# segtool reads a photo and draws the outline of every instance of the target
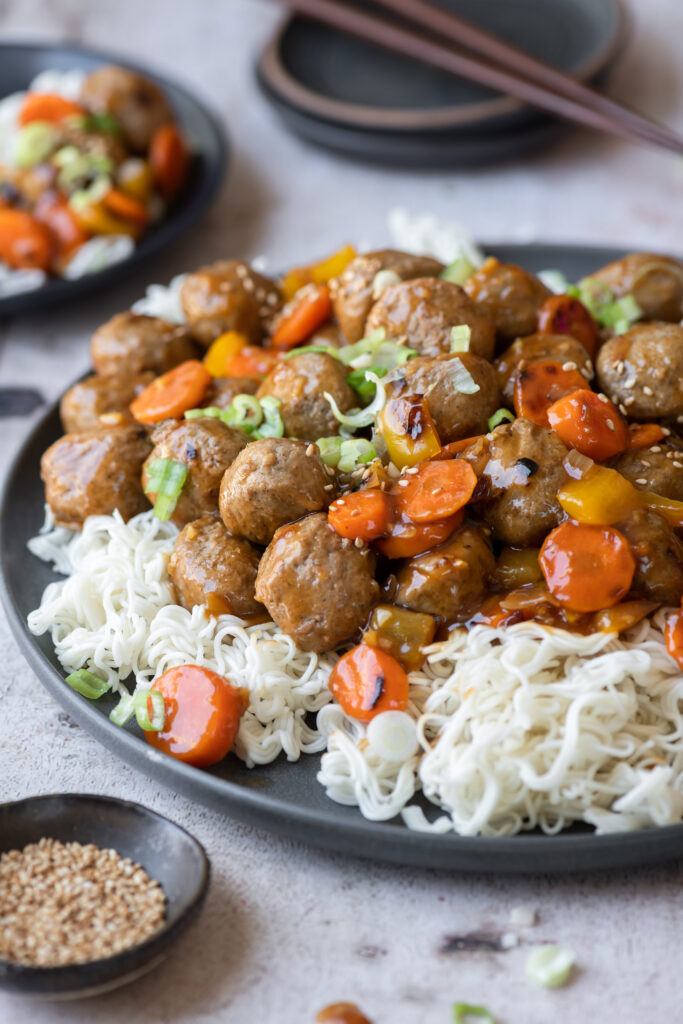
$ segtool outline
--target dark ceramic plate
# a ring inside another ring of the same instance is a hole
[[[216,196],[225,174],[227,155],[227,144],[223,130],[214,114],[183,87],[119,55],[68,45],[46,45],[30,43],[0,43],[0,98],[25,89],[37,74],[48,68],[92,70],[106,63],[121,64],[140,72],[155,81],[166,95],[194,154],[190,178],[186,190],[164,219],[138,242],[133,253],[126,259],[108,268],[73,281],[56,278],[50,279],[40,288],[17,295],[0,298],[0,317],[31,312],[46,306],[70,301],[95,290],[116,283],[137,270],[147,261],[178,241],[205,213]]]
[[[65,842],[94,843],[102,848],[111,848],[142,865],[150,877],[160,882],[167,899],[166,923],[159,933],[135,948],[106,959],[77,965],[49,968],[28,967],[0,960],[0,987],[16,994],[65,999],[99,994],[135,980],[162,962],[172,944],[194,919],[203,903],[209,881],[209,863],[202,845],[182,828],[169,820],[137,804],[113,798],[82,794],[62,794],[35,797],[0,805],[0,853],[21,848],[45,836]]]
[[[408,830],[399,820],[378,824],[363,819],[358,810],[331,802],[316,779],[320,758],[310,755],[293,764],[282,758],[270,765],[249,770],[233,755],[210,771],[200,771],[155,751],[132,726],[128,731],[110,724],[107,716],[115,700],[107,696],[92,704],[66,686],[49,637],[34,638],[26,627],[26,614],[38,605],[45,586],[56,578],[48,567],[28,553],[25,542],[39,530],[43,519],[43,490],[38,471],[41,452],[61,434],[57,407],[53,407],[35,428],[18,455],[8,477],[0,514],[0,562],[3,584],[2,593],[13,632],[28,661],[44,685],[76,721],[127,762],[179,792],[227,814],[282,835],[340,852],[425,867],[467,871],[531,873],[618,868],[662,861],[683,855],[683,825],[599,837],[587,828],[571,830],[556,836],[525,834],[508,838],[475,838],[420,833]],[[624,254],[618,250],[551,245],[501,245],[486,247],[491,254],[534,270],[558,268],[574,281]]]
[[[359,157],[414,165],[432,163],[459,165],[522,152],[546,142],[560,127],[557,121],[520,102],[465,79],[429,67],[302,17],[293,17],[284,26],[259,57],[256,74],[263,91],[292,130],[313,142]],[[623,50],[627,34],[627,22],[621,0],[526,0],[512,5],[508,0],[437,0],[441,4],[581,80],[596,82]]]

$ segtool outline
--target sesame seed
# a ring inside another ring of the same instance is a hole
[[[649,386],[645,385],[642,389],[644,394],[648,396],[652,396],[653,395],[653,391],[652,390]]]
[[[680,462],[676,460],[675,459],[672,463],[674,467],[679,468],[683,468],[683,463]]]
[[[270,307],[274,307],[278,305],[279,301],[279,297],[276,293],[270,292],[266,297],[266,302]]]
[[[615,426],[614,421],[610,418],[606,418],[606,423],[608,427],[611,431],[615,431]]]
[[[634,404],[635,400],[634,396],[630,395],[632,396],[628,396],[624,401],[624,404],[627,406]]]
[[[586,380],[590,380],[592,376],[592,371],[586,368],[580,368],[579,372]]]
[[[354,539],[354,543],[356,548],[360,549],[364,547],[364,542],[362,538],[358,537]]]
[[[619,375],[621,375],[625,370],[625,366],[624,362],[620,360],[616,365],[616,370]]]
[[[417,474],[419,470],[417,466],[413,466],[413,467],[408,468],[404,471],[408,474],[412,475]]]
[[[241,263],[236,266],[235,271],[238,277],[243,278],[247,277],[248,272],[248,268],[243,264]]]
[[[636,383],[636,376],[630,376],[623,382],[623,386],[628,389],[630,389],[634,387]]]
[[[331,491],[334,490],[334,485],[330,483],[331,484],[328,484],[324,485],[323,489],[327,491]]]
[[[362,475],[361,479],[365,481],[369,479],[372,475],[373,471],[372,470],[368,468],[362,474]]]
[[[601,401],[605,403],[608,403],[609,401],[608,397],[603,393],[598,393],[597,398]]]
[[[350,516],[354,517],[359,515],[361,510],[357,509],[351,509],[350,512]]]
[[[572,361],[566,361],[562,366],[563,371],[571,371],[577,369],[577,364]]]
[[[644,478],[639,478],[634,481],[636,485],[646,485],[648,481]]]
[[[310,443],[305,450],[305,455],[309,457],[313,456],[318,450],[316,444]]]
[[[626,415],[627,411],[626,407],[623,403],[619,403],[618,408],[622,415]]]
[[[250,293],[253,292],[255,287],[252,279],[245,276],[242,280],[242,285],[245,291]]]
[[[443,487],[439,486],[432,491],[432,494],[435,496],[443,492]]]
[[[265,299],[265,291],[262,287],[255,290],[255,297],[259,302],[263,302]]]
[[[671,432],[672,431],[668,428],[664,426],[660,427],[662,434],[666,437],[670,436]]]
[[[334,468],[330,466],[326,466],[326,472],[331,476],[335,476],[335,472]]]
[[[683,414],[679,414],[677,417],[677,422],[679,423],[683,423]]]
[[[660,453],[662,449],[661,448],[660,446],[656,445],[652,446],[651,446],[649,450],[654,453]]]
[[[409,481],[405,479],[402,479],[398,481],[398,486],[405,487],[409,485]]]

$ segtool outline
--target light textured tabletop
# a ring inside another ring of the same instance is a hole
[[[487,1004],[502,1024],[680,1021],[681,867],[563,878],[461,877],[365,862],[322,853],[238,824],[190,802],[130,769],[71,722],[43,691],[24,662],[2,619],[0,631],[0,801],[51,791],[93,791],[136,799],[185,825],[206,845],[214,867],[211,895],[200,922],[156,974],[118,993],[77,1004],[31,1004],[0,996],[0,1024],[137,1022],[308,1024],[322,1005],[336,999],[356,1000],[376,1024],[447,1024],[454,1000]],[[683,167],[677,158],[574,130],[552,149],[524,162],[454,173],[395,172],[342,162],[287,135],[256,91],[250,70],[279,13],[258,0],[115,0],[1,0],[0,38],[72,40],[125,52],[183,80],[215,105],[229,127],[234,147],[228,182],[214,211],[187,241],[150,269],[148,280],[167,280],[172,274],[219,256],[267,254],[274,268],[322,254],[348,239],[385,243],[387,208],[398,205],[464,222],[479,239],[566,240],[680,251]],[[94,327],[137,297],[145,283],[139,279],[71,308],[0,323],[0,381],[35,388],[50,402],[87,364],[87,340]],[[613,79],[613,92],[683,130],[683,4],[678,0],[632,0],[637,32]],[[528,945],[549,939],[572,946],[579,965],[572,984],[562,991],[535,990],[523,977]],[[520,943],[505,952],[444,952],[448,937],[480,932],[495,936],[513,931]],[[39,414],[2,421],[1,469]],[[512,928],[509,911],[519,904],[531,904],[539,915],[535,928]]]

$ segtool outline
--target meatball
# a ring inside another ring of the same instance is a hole
[[[310,513],[326,509],[332,497],[333,487],[316,447],[307,441],[296,441],[285,438],[264,438],[248,445],[237,457],[224,474],[220,487],[219,508],[224,524],[230,533],[267,546],[278,528]]]
[[[683,316],[683,262],[669,257],[648,253],[632,253],[619,260],[605,266],[590,276],[606,283],[618,297],[628,294],[633,294],[646,320],[679,321]]]
[[[330,405],[324,395],[325,391],[329,392],[336,401],[340,411],[346,412],[356,405],[355,394],[347,383],[345,367],[336,359],[325,353],[303,353],[278,363],[259,387],[257,397],[273,396],[281,402],[280,412],[283,420],[286,434],[290,436],[314,441],[319,438],[338,434],[340,425],[333,415]]]
[[[65,432],[74,432],[102,425],[100,417],[107,414],[113,414],[112,423],[116,420],[133,419],[128,407],[133,400],[154,378],[154,374],[149,372],[132,375],[91,376],[81,381],[68,390],[62,398],[60,405],[60,415]]]
[[[157,375],[164,373],[183,362],[196,357],[197,349],[183,326],[170,324],[161,319],[126,311],[116,315],[96,330],[91,341],[91,359],[97,374],[108,376],[118,375],[129,376],[149,371]]]
[[[495,259],[488,259],[480,269],[465,282],[464,289],[484,315],[494,324],[499,337],[503,341],[509,341],[532,334],[537,330],[537,314],[542,304],[552,294],[547,287],[533,274],[513,264],[504,264]]]
[[[421,277],[437,277],[444,268],[443,264],[434,259],[393,250],[380,250],[358,256],[351,262],[340,277],[330,282],[334,311],[343,334],[349,343],[354,343],[364,337],[366,321],[371,308],[377,297],[374,293],[374,279],[380,271],[392,271],[403,281]]]
[[[611,460],[610,465],[629,480],[640,490],[649,491],[679,501],[683,501],[683,450],[663,443],[647,448],[626,451]]]
[[[230,377],[228,378],[214,378],[201,405],[205,408],[211,407],[225,409],[229,407],[236,396],[240,394],[247,394],[254,395],[258,389],[260,383],[258,379],[247,377]]]
[[[623,334],[612,338],[603,345],[598,355],[596,368],[600,387],[615,403],[623,405],[629,417],[638,420],[646,420],[668,416],[677,416],[683,413],[683,325],[662,322],[639,323]]]
[[[472,611],[483,598],[495,571],[495,559],[487,536],[481,527],[465,525],[439,546],[411,559],[398,572],[395,602],[412,610],[427,613],[447,619],[457,619]]]
[[[198,417],[184,421],[168,420],[155,427],[151,435],[154,448],[143,469],[143,486],[147,487],[149,480],[149,463],[157,458],[186,463],[188,467],[188,474],[171,518],[177,524],[184,525],[207,513],[216,513],[220,486],[223,474],[247,443],[247,438],[242,432],[226,425],[216,418]],[[155,493],[149,493],[149,500],[155,502]]]
[[[379,588],[374,578],[374,556],[368,548],[359,550],[352,541],[341,537],[332,529],[324,513],[315,513],[297,522],[281,527],[262,556],[256,582],[256,596],[280,628],[293,639],[300,650],[322,652],[332,650],[355,635],[365,623],[371,609],[378,597]]]
[[[387,397],[391,399],[402,395],[415,394],[425,395],[428,408],[435,422],[440,439],[443,444],[459,439],[487,432],[489,418],[500,407],[500,398],[495,371],[489,362],[469,353],[463,353],[456,356],[417,357],[392,372],[392,379],[387,386]],[[480,389],[472,394],[466,394],[453,389],[453,376],[464,366]]]
[[[392,286],[384,290],[370,311],[366,326],[368,332],[384,327],[389,338],[406,338],[408,345],[422,355],[451,354],[451,330],[456,325],[468,325],[471,331],[469,346],[470,352],[488,359],[493,355],[495,334],[493,324],[471,301],[460,286],[442,279],[423,277]]]
[[[81,92],[81,101],[94,113],[109,113],[115,118],[128,145],[137,152],[146,151],[157,128],[173,120],[173,115],[162,91],[152,81],[135,71],[114,65],[96,69],[86,77]]]
[[[495,362],[500,390],[507,405],[512,407],[517,376],[522,369],[533,363],[545,360],[554,360],[563,364],[571,362],[590,380],[593,376],[593,365],[583,345],[573,337],[565,335],[541,334],[533,334],[528,337],[516,339]]]
[[[214,516],[207,515],[185,526],[176,539],[168,570],[180,604],[190,610],[197,605],[203,605],[212,615],[233,614],[241,617],[252,616],[265,610],[255,599],[254,590],[260,554],[248,541],[230,536],[220,520]]]
[[[143,463],[152,449],[145,428],[138,424],[132,423],[107,428],[101,427],[65,435],[49,447],[41,458],[41,475],[45,485],[46,498],[57,524],[72,529],[80,529],[85,519],[92,515],[108,515],[118,510],[124,520],[148,509],[149,505],[143,493],[140,477]]]
[[[551,529],[558,525],[564,515],[556,496],[558,491],[567,481],[563,460],[567,454],[567,448],[553,431],[524,419],[517,419],[512,423],[502,425],[467,449],[461,456],[471,463],[480,481],[474,496],[481,499],[477,506],[492,529],[494,538],[504,544],[519,547],[538,547]]]
[[[181,302],[191,335],[206,348],[222,333],[233,330],[245,335],[250,343],[257,344],[263,339],[267,321],[282,307],[282,297],[275,283],[252,269],[249,265],[239,260],[219,260],[186,276],[181,287]]]
[[[655,512],[645,509],[638,509],[626,519],[616,524],[617,528],[628,540],[637,563],[632,585],[633,591],[655,601],[678,606],[683,596],[683,545],[667,522]]]

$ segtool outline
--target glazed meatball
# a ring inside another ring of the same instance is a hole
[[[260,381],[254,378],[244,377],[231,377],[227,378],[214,378],[201,405],[204,408],[212,407],[226,410],[232,403],[235,397],[240,394],[247,394],[254,395],[258,389]]]
[[[203,605],[212,615],[231,614],[243,617],[255,615],[265,610],[254,597],[255,582],[261,553],[247,541],[230,536],[220,520],[214,516],[207,515],[185,526],[176,539],[168,570],[180,604],[190,610],[197,605]]]
[[[278,528],[310,513],[326,509],[333,495],[333,487],[317,448],[309,442],[292,440],[285,438],[265,438],[252,443],[240,452],[223,477],[220,488],[219,507],[224,524],[230,533],[267,546]]]
[[[256,596],[280,628],[292,638],[301,650],[321,652],[332,650],[355,635],[365,623],[372,607],[378,597],[378,586],[374,578],[374,556],[368,548],[359,550],[352,541],[341,537],[332,529],[324,513],[316,513],[279,529],[262,557],[256,581]]]
[[[112,65],[99,68],[86,77],[81,92],[81,101],[94,113],[109,113],[115,118],[128,145],[137,152],[146,151],[157,128],[173,119],[172,113],[162,92],[152,81],[138,73],[126,68]]]
[[[282,298],[276,284],[271,280],[255,271],[247,264],[239,260],[219,260],[186,276],[181,287],[181,304],[187,319],[189,331],[200,344],[207,347],[222,333],[232,330],[245,335],[250,343],[257,344],[262,340],[267,322],[282,307]]]
[[[493,324],[471,301],[459,285],[437,278],[418,278],[386,288],[370,311],[366,326],[368,333],[384,327],[388,338],[398,339],[405,337],[408,345],[422,355],[451,354],[451,331],[454,326],[466,324],[471,330],[469,352],[488,359],[493,355],[495,334]]]
[[[340,411],[346,412],[356,405],[356,398],[346,379],[345,367],[336,359],[325,353],[304,353],[279,362],[262,383],[257,392],[257,397],[273,396],[281,402],[280,412],[287,436],[315,441],[319,438],[338,434],[340,425],[333,415],[330,405],[324,395],[325,391],[329,392],[336,401]]]
[[[106,376],[132,376],[148,370],[159,376],[188,359],[196,358],[197,349],[183,326],[170,324],[161,319],[127,311],[118,314],[97,329],[91,340],[91,359],[97,373]]]
[[[508,342],[534,333],[537,328],[537,315],[541,305],[552,294],[535,275],[513,264],[504,264],[495,259],[489,259],[476,273],[465,282],[464,289],[480,311],[493,323],[501,341]]]
[[[533,334],[527,337],[517,339],[494,363],[501,393],[508,407],[512,408],[516,380],[520,371],[530,364],[545,360],[554,360],[562,364],[571,363],[590,380],[593,375],[592,363],[582,344],[571,336],[546,334]]]
[[[651,492],[683,502],[683,450],[663,442],[650,447],[627,451],[612,459],[609,465],[631,481],[637,489]]]
[[[683,326],[663,322],[639,323],[623,334],[612,338],[603,345],[598,355],[596,368],[600,387],[615,403],[623,405],[629,417],[638,420],[647,420],[680,415],[683,411]]]
[[[425,394],[428,408],[435,422],[440,439],[443,444],[462,438],[488,432],[488,418],[500,407],[500,398],[495,371],[489,362],[469,353],[463,353],[456,356],[418,357],[404,364],[391,373],[392,379],[386,388],[388,399],[411,394]],[[480,389],[471,395],[453,389],[453,376],[464,366]]]
[[[398,572],[394,602],[415,611],[424,612],[447,619],[457,619],[474,610],[484,597],[495,570],[495,560],[485,529],[475,526],[465,525],[439,546],[409,560]]]
[[[107,428],[100,427],[64,435],[47,449],[41,459],[41,475],[45,485],[46,498],[57,524],[72,529],[80,529],[85,519],[92,515],[108,515],[118,510],[124,520],[148,509],[149,505],[143,493],[140,478],[143,464],[152,449],[145,428],[138,424],[125,424]]]
[[[632,586],[633,591],[649,599],[669,605],[679,605],[683,596],[683,545],[667,522],[655,512],[645,509],[638,509],[625,520],[614,525],[627,538],[637,564]]]
[[[373,304],[379,296],[374,293],[374,280],[379,271],[390,271],[403,281],[421,277],[437,277],[445,266],[434,259],[393,250],[381,250],[357,256],[348,266],[340,277],[330,282],[334,311],[343,334],[349,343],[354,343],[364,336],[367,317]]]
[[[154,378],[154,374],[149,372],[132,375],[91,376],[73,386],[63,396],[60,405],[60,415],[65,432],[74,432],[88,429],[102,425],[100,417],[106,414],[114,420],[133,419],[128,407],[133,400]]]
[[[517,547],[539,547],[547,533],[561,521],[563,513],[556,496],[557,491],[567,482],[563,462],[568,450],[553,431],[524,419],[517,419],[512,423],[502,425],[467,449],[461,456],[471,463],[480,481],[474,496],[480,498],[477,506],[492,529],[494,538],[502,543]]]
[[[247,437],[240,431],[225,425],[217,418],[199,417],[184,421],[166,420],[154,429],[151,436],[154,447],[143,469],[143,488],[149,484],[149,463],[157,458],[186,463],[188,467],[188,474],[171,518],[176,524],[183,525],[197,519],[207,513],[217,513],[220,484],[223,474],[247,443]],[[156,499],[156,495],[152,491],[147,495],[153,504]]]
[[[683,316],[683,262],[669,257],[648,253],[633,253],[602,268],[590,276],[606,283],[618,297],[632,293],[643,312],[644,319],[668,321],[679,321]]]

